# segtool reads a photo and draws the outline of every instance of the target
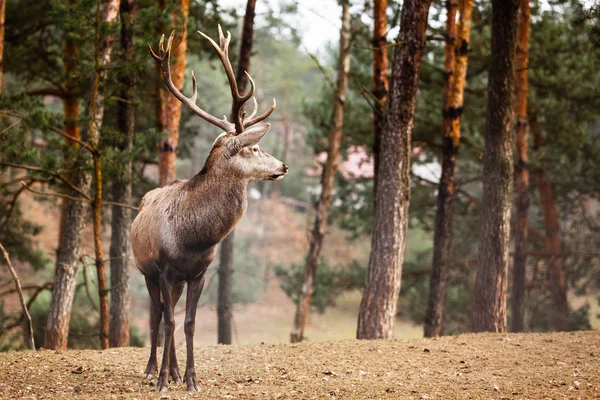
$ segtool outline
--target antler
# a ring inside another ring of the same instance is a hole
[[[162,35],[159,47],[159,55],[155,54],[150,45],[148,45],[151,55],[160,65],[163,75],[164,80],[169,90],[184,104],[197,115],[227,132],[235,132],[238,134],[242,133],[246,128],[255,124],[267,118],[274,110],[276,106],[276,102],[273,98],[273,103],[271,107],[261,115],[256,116],[258,109],[258,105],[254,96],[255,88],[255,84],[251,76],[245,71],[244,71],[250,83],[251,89],[245,94],[241,95],[239,92],[233,68],[229,59],[228,51],[231,35],[227,31],[227,37],[224,37],[220,24],[218,27],[219,35],[219,44],[202,32],[198,31],[203,37],[209,41],[217,53],[224,67],[230,86],[232,97],[232,116],[233,122],[227,121],[227,116],[223,119],[219,119],[201,109],[196,103],[197,97],[197,83],[194,75],[192,71],[193,94],[191,98],[186,97],[176,88],[171,79],[170,64],[170,59],[171,47],[175,31],[172,32],[167,43],[166,49],[164,49],[164,35]],[[252,97],[254,105],[253,110],[247,118],[243,109],[244,104]]]
[[[155,54],[150,45],[148,45],[151,55],[160,65],[164,80],[168,88],[173,94],[178,99],[190,109],[194,113],[208,122],[222,129],[226,132],[232,132],[235,128],[234,124],[227,121],[226,117],[222,120],[217,118],[201,109],[196,103],[197,97],[197,81],[192,71],[193,96],[189,98],[183,95],[177,88],[171,80],[170,61],[171,47],[175,32],[173,31],[168,40],[166,50],[164,47],[164,33],[161,37],[159,48],[159,55]]]
[[[229,57],[228,52],[229,44],[232,36],[227,31],[227,37],[224,37],[222,29],[218,24],[219,40],[219,44],[199,30],[198,33],[211,43],[219,57],[223,65],[230,85],[232,97],[232,117],[235,128],[238,134],[243,132],[245,128],[255,124],[267,118],[274,110],[276,106],[275,98],[273,104],[269,110],[257,117],[255,117],[258,107],[256,100],[253,95],[255,91],[255,84],[248,72],[244,71],[250,83],[251,88],[247,93],[243,95],[239,93],[235,76]],[[244,105],[250,98],[253,98],[254,108],[249,117],[245,118],[245,114],[242,110]]]

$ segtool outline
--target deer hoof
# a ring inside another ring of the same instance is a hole
[[[161,373],[158,379],[155,391],[158,392],[167,392],[168,390],[168,379],[166,374]]]
[[[198,383],[195,375],[188,375],[185,377],[185,381],[187,386],[187,391],[190,392],[198,392],[200,391],[200,387]]]
[[[178,369],[176,368],[175,368],[171,370],[171,378],[174,383],[182,382],[182,378],[180,373]]]

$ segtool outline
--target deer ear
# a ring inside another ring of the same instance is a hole
[[[242,148],[250,146],[257,144],[268,131],[271,128],[269,123],[263,125],[251,128],[247,130],[235,137],[231,139],[228,143],[229,154],[231,157],[237,154]]]

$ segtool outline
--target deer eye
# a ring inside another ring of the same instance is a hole
[[[253,147],[252,150],[254,153],[258,153],[259,150],[258,147]]]

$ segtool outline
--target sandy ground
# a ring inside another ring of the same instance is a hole
[[[370,341],[352,340],[297,344],[266,344],[231,346],[209,346],[196,349],[196,369],[201,388],[201,393],[187,393],[183,383],[171,384],[167,397],[174,399],[202,398],[207,399],[477,399],[600,399],[600,331],[589,332],[540,334],[471,334],[441,338],[436,340]],[[50,351],[0,353],[0,398],[33,399],[67,398],[95,399],[157,399],[162,396],[154,392],[155,376],[151,381],[141,377],[148,355],[148,349],[123,348],[102,351],[94,350],[58,352]],[[181,367],[184,363],[184,353],[181,347],[178,352]]]

